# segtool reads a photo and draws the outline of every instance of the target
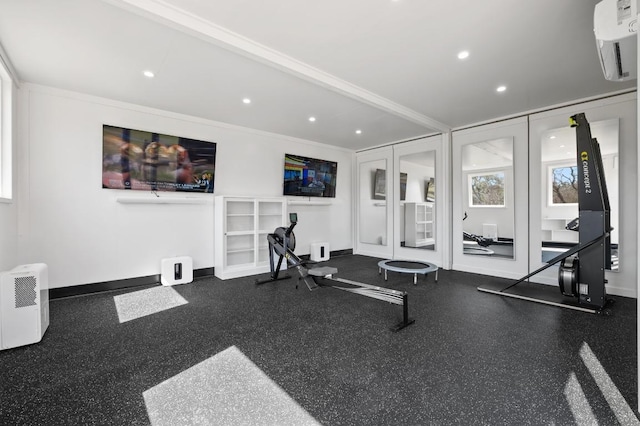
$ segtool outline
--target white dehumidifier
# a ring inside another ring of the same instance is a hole
[[[17,266],[12,271],[0,273],[0,350],[36,343],[40,341],[49,325],[49,298],[47,265],[42,263]]]

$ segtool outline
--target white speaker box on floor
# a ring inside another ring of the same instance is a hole
[[[492,240],[497,241],[498,237],[497,224],[482,224],[483,230],[483,238]]]
[[[49,298],[47,265],[43,263],[20,265],[10,271],[0,273],[0,349],[7,349],[39,342],[42,338],[49,325]]]
[[[180,284],[189,283],[193,281],[193,262],[191,257],[185,256],[170,258],[161,260],[161,283],[165,286],[170,286]]]
[[[320,242],[318,243],[312,243],[310,247],[311,248],[310,259],[313,261],[324,261],[329,260],[330,256],[329,249],[329,242]]]

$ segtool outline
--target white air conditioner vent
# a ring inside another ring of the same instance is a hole
[[[603,0],[595,5],[594,16],[594,30],[600,62],[605,78],[612,81],[623,81],[635,79],[637,74],[637,0]]]

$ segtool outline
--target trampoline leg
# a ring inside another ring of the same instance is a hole
[[[384,278],[386,282],[387,280],[387,270],[385,269],[384,274]]]
[[[417,273],[414,273],[414,278],[413,282],[414,280],[414,285],[417,285]]]
[[[436,268],[435,275],[435,281],[437,284],[438,280],[438,271]]]

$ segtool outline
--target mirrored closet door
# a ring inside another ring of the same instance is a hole
[[[632,296],[636,272],[635,236],[637,232],[637,211],[636,198],[623,195],[635,193],[637,180],[637,146],[635,134],[635,94],[631,94],[536,114],[530,117],[530,244],[530,270],[535,270],[547,264],[549,260],[577,244],[579,234],[573,220],[579,217],[579,208],[576,188],[580,170],[577,165],[576,132],[569,124],[569,116],[583,112],[589,122],[592,136],[599,144],[610,206],[611,242],[611,267],[605,272],[608,292]],[[533,282],[558,285],[558,266],[555,265],[531,278]]]
[[[448,233],[445,232],[446,226],[445,210],[448,200],[445,188],[445,176],[443,136],[438,135],[394,146],[394,192],[393,203],[394,219],[393,258],[398,259],[421,260],[442,267],[445,255],[448,251],[449,242]]]
[[[453,132],[452,137],[452,182],[453,186],[452,213],[452,251],[453,269],[508,278],[519,278],[528,272],[528,200],[527,121],[525,117]]]
[[[356,236],[355,253],[382,258],[393,258],[393,222],[392,179],[388,178],[393,174],[393,152],[391,146],[356,154],[356,183],[357,193]]]

